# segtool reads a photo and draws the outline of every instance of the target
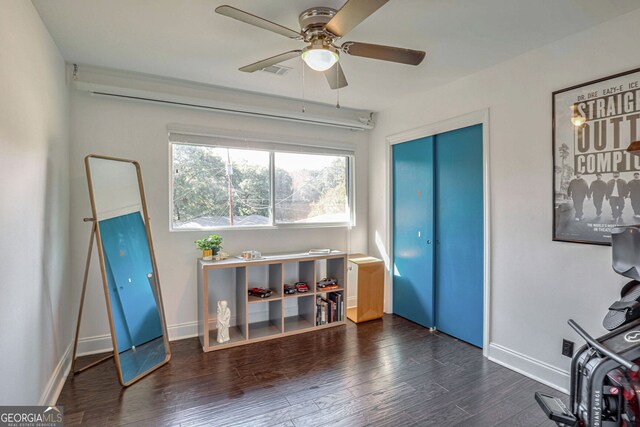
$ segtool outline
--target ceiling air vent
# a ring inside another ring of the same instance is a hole
[[[274,74],[279,76],[283,76],[287,74],[292,68],[279,65],[272,65],[259,70],[267,73]]]

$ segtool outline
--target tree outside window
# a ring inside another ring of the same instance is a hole
[[[173,177],[172,212],[173,229],[204,229],[220,227],[265,226],[278,224],[313,223],[344,223],[350,220],[348,197],[348,177],[349,157],[343,156],[275,152],[173,143],[172,148],[172,173]],[[271,167],[273,169],[275,195],[272,207],[271,186]]]

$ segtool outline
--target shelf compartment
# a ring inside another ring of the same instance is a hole
[[[316,294],[315,307],[316,312],[315,315],[316,326],[321,326],[333,323],[344,322],[346,317],[344,291],[340,290],[332,290],[334,291],[320,292]],[[334,307],[335,312],[333,318],[331,316],[331,308]]]
[[[284,302],[284,333],[315,327],[315,312],[314,307],[315,295],[311,293],[312,294],[293,299],[286,299]]]
[[[280,262],[275,264],[269,264],[249,265],[247,268],[247,275],[248,287],[268,287],[280,291],[282,283],[282,265]]]
[[[266,336],[282,334],[282,301],[280,300],[265,300],[252,304],[248,308],[248,339],[261,338]]]
[[[313,294],[314,290],[314,282],[315,278],[314,274],[315,264],[315,260],[307,260],[309,261],[289,262],[283,263],[283,271],[284,283],[295,285],[296,282],[305,282],[309,287],[309,293],[300,293],[285,295],[285,298],[291,298]]]
[[[217,334],[216,325],[218,300],[226,300],[231,313],[230,324],[230,330],[234,333],[229,337],[234,341],[246,340],[246,309],[247,305],[246,296],[246,267],[240,267],[238,268],[210,270],[206,273],[207,279],[207,305],[206,340],[206,346],[211,347],[223,345],[216,342]],[[203,347],[205,342],[203,339]]]
[[[315,292],[335,292],[343,289],[345,285],[345,271],[346,267],[343,256],[338,258],[329,258],[316,261],[315,266],[315,277],[314,286]],[[336,279],[340,288],[329,291],[324,291],[316,286],[316,282],[317,282],[324,278],[329,278]]]
[[[282,291],[283,291],[282,268],[282,264],[278,263],[273,264],[253,265],[247,266],[247,290],[254,287],[267,288],[272,291],[272,295],[269,297],[263,298],[256,296],[249,296],[247,291],[248,303],[254,303],[281,299]]]

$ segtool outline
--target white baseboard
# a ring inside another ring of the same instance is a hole
[[[83,356],[111,351],[113,350],[112,339],[110,334],[109,334],[90,337],[80,338],[78,342],[78,357]],[[172,325],[168,327],[168,333],[170,341],[198,336],[198,321]]]
[[[71,366],[72,344],[70,344],[65,351],[53,372],[45,389],[41,396],[39,404],[40,405],[52,406],[56,404],[59,395],[63,387]]]
[[[357,307],[357,296],[350,296],[352,297],[347,297],[347,308]]]
[[[113,349],[110,333],[105,335],[94,336],[92,337],[80,338],[78,342],[77,356],[83,356],[106,352],[107,351],[111,351]]]
[[[172,325],[167,328],[169,339],[171,341],[186,338],[194,337],[198,335],[198,322],[196,321]],[[214,322],[216,321],[210,318],[210,322]]]
[[[568,392],[570,377],[570,373],[551,365],[495,343],[490,343],[488,355],[489,360],[499,364],[548,386],[567,394]]]
[[[113,350],[111,335],[109,333],[104,335],[94,336],[92,337],[80,338],[78,342],[78,357],[83,356],[111,351]],[[198,335],[198,321],[193,321],[169,326],[168,329],[169,340],[172,341],[199,336]],[[209,319],[209,325],[215,325],[216,321],[215,315]],[[230,325],[236,325],[235,316],[230,317]]]

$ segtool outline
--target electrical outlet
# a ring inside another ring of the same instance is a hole
[[[562,355],[566,356],[571,358],[573,356],[574,342],[564,339],[563,338],[562,349]]]

